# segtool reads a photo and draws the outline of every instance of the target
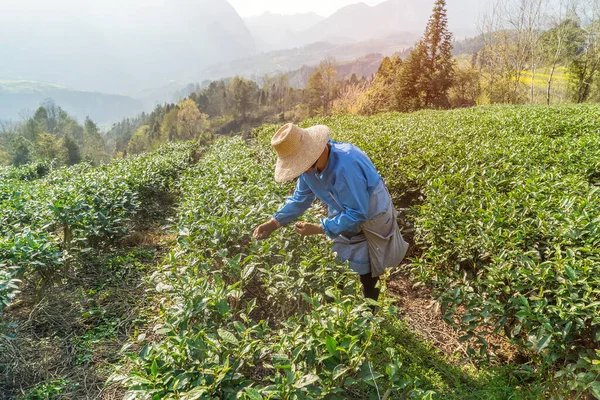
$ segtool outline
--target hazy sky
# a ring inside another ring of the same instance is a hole
[[[385,0],[228,0],[230,3],[242,17],[252,16],[261,14],[267,11],[274,13],[287,14],[302,13],[311,11],[326,17],[343,7],[350,4],[361,2],[371,5],[377,5]]]

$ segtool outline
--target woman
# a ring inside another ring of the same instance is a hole
[[[396,221],[396,214],[389,193],[381,177],[368,157],[355,145],[331,141],[329,128],[323,125],[302,129],[292,124],[285,124],[273,137],[271,143],[278,156],[275,172],[275,180],[282,183],[298,177],[295,192],[271,220],[256,228],[253,236],[260,240],[267,238],[275,230],[290,223],[302,215],[317,198],[328,206],[328,218],[322,218],[319,225],[300,221],[293,228],[303,236],[324,234],[334,240],[333,249],[340,260],[349,262],[349,267],[359,275],[364,296],[377,301],[380,290],[375,286],[385,269],[399,265],[406,253],[408,244],[403,240]]]

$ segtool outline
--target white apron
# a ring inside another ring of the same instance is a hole
[[[374,278],[383,275],[386,269],[398,266],[405,256],[409,246],[403,239],[397,223],[397,212],[394,208],[388,191],[382,180],[373,192],[369,201],[369,219],[361,225],[361,233],[349,238],[341,235],[334,239],[333,251],[337,253],[337,258],[342,261],[349,261],[349,267],[355,272],[360,275],[371,273]]]

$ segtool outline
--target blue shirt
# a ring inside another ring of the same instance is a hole
[[[312,204],[316,197],[328,206],[329,217],[320,219],[325,233],[329,238],[335,238],[340,235],[351,236],[360,233],[362,224],[367,221],[369,214],[369,199],[374,190],[382,179],[369,158],[357,147],[348,143],[342,143],[329,140],[331,147],[328,160],[324,170],[320,173],[315,169],[301,175],[298,179],[295,191],[292,197],[288,198],[283,207],[273,216],[282,226],[290,223],[302,215]]]

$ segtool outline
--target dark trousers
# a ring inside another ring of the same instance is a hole
[[[369,298],[374,300],[378,299],[380,293],[380,289],[375,287],[378,281],[379,281],[379,277],[372,277],[370,273],[362,275],[359,275],[360,281],[362,285],[362,292],[365,298]]]

